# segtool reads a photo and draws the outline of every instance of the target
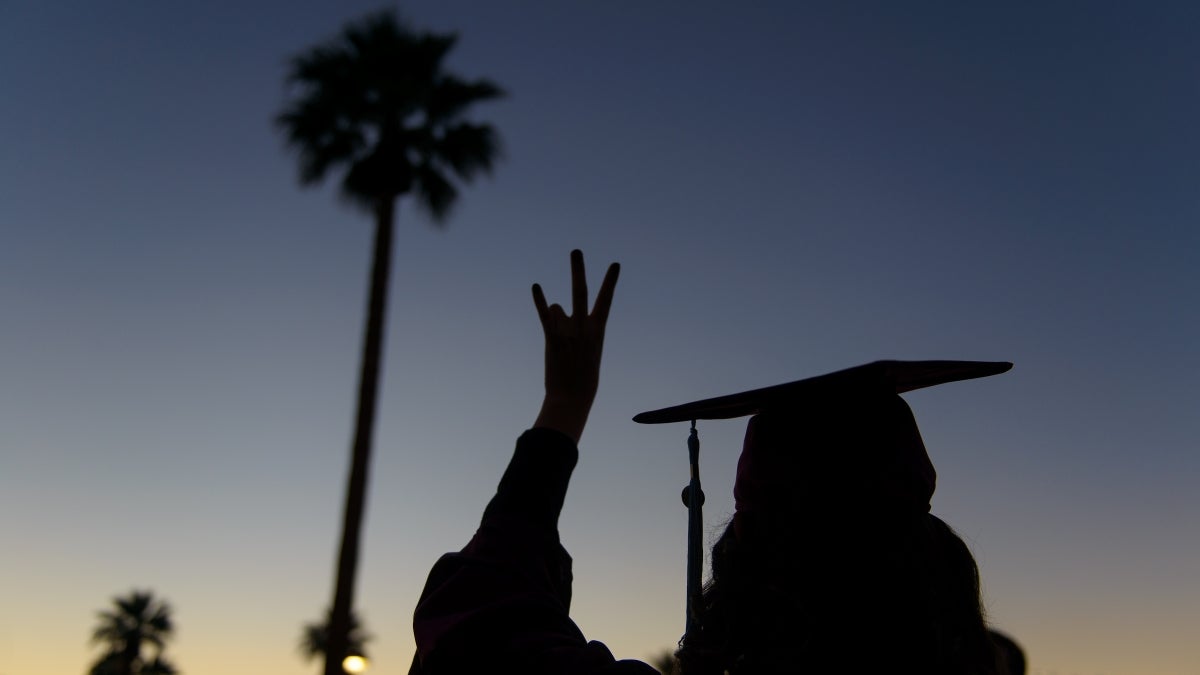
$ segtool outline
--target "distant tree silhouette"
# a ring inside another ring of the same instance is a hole
[[[299,645],[299,649],[306,660],[310,661],[320,656],[324,656],[328,652],[329,630],[329,618],[327,613],[326,620],[322,622],[306,624],[303,629]],[[347,637],[346,656],[352,655],[367,656],[365,645],[371,638],[362,626],[356,613],[352,612],[349,618],[349,625]]]
[[[90,675],[173,675],[178,671],[162,655],[166,641],[172,637],[174,629],[170,616],[170,609],[165,601],[154,599],[152,592],[134,590],[126,597],[113,597],[113,609],[98,612],[99,621],[91,637],[92,642],[106,645],[106,652],[98,658],[89,671]],[[142,651],[143,645],[149,645],[154,651],[152,659],[143,658]]]
[[[373,257],[350,470],[329,633],[325,675],[339,675],[345,654],[367,484],[381,362],[396,203],[401,196],[411,194],[437,225],[443,224],[459,194],[450,176],[466,182],[491,169],[499,151],[499,136],[491,125],[468,122],[463,117],[470,105],[502,96],[500,88],[488,80],[467,81],[443,71],[442,62],[457,40],[456,35],[414,32],[387,10],[345,27],[338,37],[292,59],[289,80],[296,94],[276,120],[289,145],[299,153],[301,185],[318,185],[332,169],[342,171],[341,195],[370,212],[375,222]]]

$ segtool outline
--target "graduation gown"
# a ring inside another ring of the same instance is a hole
[[[417,651],[409,675],[436,675],[501,672],[553,675],[651,675],[658,672],[643,662],[615,659],[605,644],[587,640],[569,616],[572,577],[570,557],[560,543],[557,524],[571,474],[579,457],[573,440],[555,430],[536,428],[522,434],[496,493],[484,512],[480,527],[463,551],[444,555],[432,568],[413,617]]]

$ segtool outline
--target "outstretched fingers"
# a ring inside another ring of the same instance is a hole
[[[549,309],[542,289],[539,284],[534,283],[532,287],[532,292],[534,304],[540,320],[544,329],[548,327]]]
[[[589,325],[602,337],[608,317],[620,269],[619,263],[614,263],[608,268],[590,314],[588,310],[588,292],[585,267],[582,252],[576,248],[570,254],[572,279],[572,310],[569,317],[561,304],[548,304],[541,286],[535,283],[532,287],[533,301],[544,330],[548,333],[566,328],[566,322],[571,322],[580,333]]]
[[[614,262],[609,266],[595,301],[591,316],[599,330],[603,331],[606,324],[620,270],[620,264]]]
[[[583,255],[580,249],[574,249],[570,255],[572,278],[572,317],[581,322],[588,315],[587,308],[587,283]]]

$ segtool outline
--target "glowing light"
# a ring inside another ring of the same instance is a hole
[[[364,657],[357,655],[346,656],[342,663],[343,670],[348,673],[355,674],[362,673],[367,670],[369,663]]]

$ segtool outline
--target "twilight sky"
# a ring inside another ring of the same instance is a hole
[[[567,299],[568,250],[584,249],[595,285],[609,260],[624,265],[608,330],[602,385],[561,525],[575,564],[575,620],[620,657],[643,658],[673,646],[683,629],[686,427],[642,428],[629,420],[638,411],[809,376],[880,358],[1013,360],[1010,374],[908,394],[940,478],[932,509],[964,535],[980,562],[990,619],[1026,646],[1033,674],[1200,675],[1199,559],[1200,249],[1200,6],[1193,3],[596,2],[425,0],[400,7],[417,27],[462,32],[450,68],[499,82],[512,96],[475,112],[502,130],[507,154],[494,177],[467,189],[447,229],[436,230],[407,204],[401,204],[383,396],[358,602],[373,634],[374,674],[405,674],[412,651],[410,615],[430,565],[468,540],[520,433],[534,418],[541,395],[541,335],[527,287],[541,281],[552,301]],[[0,318],[0,675],[83,672],[96,653],[86,643],[96,610],[133,587],[150,587],[173,603],[180,635],[167,651],[187,674],[309,673],[294,649],[301,627],[329,603],[364,305],[370,222],[324,189],[305,192],[270,120],[283,103],[285,60],[380,4],[376,2],[105,2],[18,0],[0,5]],[[701,424],[707,524],[714,534],[733,510],[730,494],[743,423]]]

